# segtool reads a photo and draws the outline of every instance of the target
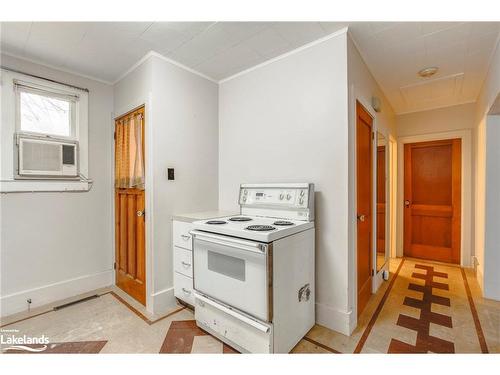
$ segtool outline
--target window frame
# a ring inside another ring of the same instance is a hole
[[[15,100],[15,114],[16,132],[19,133],[36,136],[41,136],[50,138],[70,140],[73,141],[79,141],[79,116],[80,96],[76,94],[53,88],[40,85],[30,82],[22,81],[15,79],[14,82]],[[44,132],[29,131],[21,129],[21,93],[23,92],[30,93],[51,98],[68,101],[70,104],[70,135],[68,136],[55,134]]]

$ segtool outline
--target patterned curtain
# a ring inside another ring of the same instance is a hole
[[[115,188],[129,188],[144,189],[144,174],[143,139],[143,115],[136,113],[121,119],[116,122],[115,162]]]

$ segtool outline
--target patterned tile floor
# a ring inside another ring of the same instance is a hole
[[[317,325],[297,345],[291,353],[407,353],[440,352],[463,353],[500,352],[500,302],[482,299],[479,287],[471,271],[465,271],[456,266],[411,259],[393,259],[390,264],[391,277],[370,300],[359,320],[358,326],[350,337]],[[195,323],[193,313],[188,309],[178,307],[164,317],[153,316],[145,312],[143,308],[118,290],[100,290],[100,297],[59,310],[32,311],[38,315],[30,318],[25,314],[2,320],[2,335],[23,335],[38,336],[44,334],[51,342],[46,350],[55,353],[79,352],[92,353],[235,353],[231,348],[198,328]],[[5,350],[5,344],[0,349]]]

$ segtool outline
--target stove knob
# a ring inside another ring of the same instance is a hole
[[[305,191],[303,190],[301,190],[300,195],[302,198],[305,194]]]
[[[287,194],[286,197],[287,200],[290,200],[291,199],[291,195],[289,194]]]
[[[302,205],[304,202],[304,200],[302,196],[299,200],[299,204]]]
[[[242,199],[244,203],[245,201],[246,203],[247,198],[245,195]]]
[[[279,199],[282,200],[284,199],[284,195],[282,192],[279,196]]]
[[[249,193],[248,192],[247,190],[244,190],[244,194],[245,196]]]

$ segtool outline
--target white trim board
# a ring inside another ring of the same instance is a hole
[[[42,306],[61,300],[69,298],[94,290],[107,287],[113,284],[113,270],[107,270],[94,274],[86,275],[54,283],[31,289],[25,290],[0,297],[0,304],[1,308],[0,315],[3,317],[28,310],[27,298],[33,300],[30,307],[34,308]]]
[[[102,84],[113,85],[113,83],[109,81],[105,80],[92,76],[77,72],[73,70],[43,62],[42,60],[33,59],[23,56],[7,52],[2,51],[1,54],[7,56],[45,67],[54,70],[65,73],[70,74],[87,79],[98,82]]]
[[[337,309],[331,306],[326,305],[321,303],[316,303],[316,322],[321,325],[345,335],[349,337],[356,327],[356,321],[352,318],[355,316],[352,311],[345,312]]]
[[[462,143],[461,168],[462,168],[461,185],[461,203],[462,207],[461,218],[461,246],[460,265],[463,267],[471,267],[471,260],[472,250],[471,246],[472,204],[472,154],[471,133],[470,129],[451,131],[402,137],[398,138],[398,153],[397,162],[398,166],[397,177],[397,184],[398,188],[397,199],[397,248],[396,253],[398,257],[403,257],[403,239],[404,209],[403,205],[404,197],[404,144],[449,139],[461,139]]]
[[[180,63],[165,56],[153,50],[148,52],[128,69],[123,73],[114,81],[113,81],[112,85],[116,84],[124,78],[150,58],[152,57],[156,57],[160,59],[178,67],[208,80],[215,83],[218,83],[218,80],[215,79],[198,71]]]

